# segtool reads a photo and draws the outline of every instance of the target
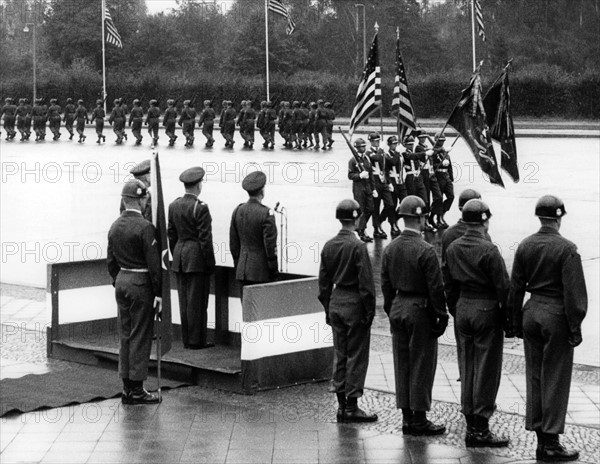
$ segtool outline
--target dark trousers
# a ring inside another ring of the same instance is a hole
[[[115,292],[118,309],[118,327],[120,340],[119,357],[119,374],[121,378],[139,381],[145,380],[147,376],[149,359],[152,345],[154,313],[153,303],[154,299],[149,273],[141,273],[122,271],[117,276],[115,284]]]
[[[182,131],[183,135],[188,139],[188,138],[193,140],[194,138],[195,121],[191,120],[185,120],[184,122],[183,120]]]
[[[61,116],[54,116],[50,118],[49,119],[49,128],[54,135],[54,136],[58,136],[60,133]],[[14,124],[13,127],[14,129]]]
[[[405,183],[399,184],[394,183],[394,190],[392,193],[392,209],[393,213],[394,223],[396,223],[398,219],[396,212],[396,209],[402,201],[407,195],[407,191]]]
[[[100,136],[103,134],[104,124],[104,120],[101,118],[95,120],[95,127],[96,133],[99,137]],[[79,119],[77,124],[78,124],[77,130],[79,133]],[[83,132],[83,128],[82,130],[81,134]]]
[[[170,139],[174,137],[175,137],[176,120],[174,119],[170,119],[164,123],[165,129],[165,133]]]
[[[332,294],[329,309],[329,316],[332,329],[335,354],[334,360],[332,386],[336,393],[343,393],[348,397],[362,397],[369,360],[370,336],[370,327],[361,322],[365,319],[365,312],[358,292],[335,289]]]
[[[379,228],[382,222],[387,219],[390,225],[394,224],[395,214],[392,201],[392,193],[385,184],[376,183],[376,189],[378,193],[378,197],[373,199],[374,206],[373,221],[374,228]],[[383,202],[383,208],[380,212],[381,205]]]
[[[432,317],[425,298],[412,298],[396,296],[394,300],[389,314],[392,337],[397,408],[406,408],[416,411],[430,411],[432,400],[432,390],[437,364],[438,340],[431,330]]]
[[[143,119],[141,118],[134,118],[131,127],[132,133],[136,139],[141,140],[142,136],[141,132],[142,128]]]
[[[428,206],[428,198],[426,190],[421,177],[411,174],[406,176],[405,183],[406,187],[407,195],[414,195],[420,197]]]
[[[153,118],[148,121],[148,131],[149,135],[155,139],[158,139],[159,135],[159,120],[154,118]]]
[[[214,142],[213,134],[214,126],[214,121],[212,120],[205,120],[203,124],[202,133],[206,138],[208,143],[209,142]]]
[[[373,213],[374,209],[374,205],[372,193],[368,192],[363,185],[359,182],[353,182],[353,195],[355,200],[359,203],[361,211],[361,215],[359,218],[358,226],[357,230],[365,230],[369,219]]]
[[[523,325],[527,389],[526,422],[526,429],[552,434],[560,434],[564,431],[570,388],[574,348],[568,343],[569,329],[562,304],[536,301],[534,296],[524,305]]]
[[[72,136],[73,134],[74,114],[71,114],[71,113],[65,116],[65,128]]]
[[[176,272],[177,279],[181,324],[182,339],[184,346],[191,345],[205,345],[207,341],[207,310],[210,291],[210,274],[204,273],[184,273]]]
[[[469,299],[460,297],[457,305],[455,322],[459,357],[459,367],[461,382],[461,397],[462,411],[464,415],[477,415],[490,419],[495,409],[496,399],[501,377],[504,335],[501,315],[497,301],[486,299]]]
[[[449,211],[453,203],[455,197],[454,192],[453,183],[448,174],[446,173],[436,173],[439,189],[443,199],[442,208],[442,215]]]
[[[84,134],[85,126],[85,119],[79,117],[76,121],[76,130],[77,132],[80,136]],[[99,121],[102,123],[102,128],[105,122],[102,120],[96,120],[96,128],[98,127]]]
[[[442,195],[437,180],[437,179],[434,175],[432,178],[427,170],[421,170],[421,176],[425,190],[426,200],[426,204],[429,210],[432,214],[439,215],[443,214]]]

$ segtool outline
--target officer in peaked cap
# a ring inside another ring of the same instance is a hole
[[[434,247],[423,239],[421,234],[424,229],[427,211],[425,203],[420,197],[409,195],[400,202],[397,213],[404,220],[405,228],[384,250],[381,271],[381,281],[385,311],[389,316],[392,336],[396,386],[396,406],[402,410],[403,423],[402,432],[407,435],[437,435],[445,432],[445,426],[434,424],[426,418],[431,406],[433,385],[437,362],[437,338],[444,333],[448,319],[442,277]]]
[[[319,299],[325,309],[326,321],[332,328],[335,353],[332,384],[332,390],[336,393],[338,401],[337,422],[371,422],[377,420],[377,414],[368,414],[358,407],[358,398],[362,397],[369,359],[370,331],[375,312],[375,290],[371,265],[366,246],[355,234],[360,212],[359,202],[348,199],[340,202],[336,209],[336,218],[340,221],[342,228],[337,235],[325,244],[322,251],[319,275]]]
[[[214,345],[207,342],[207,310],[210,291],[210,277],[215,268],[215,261],[212,236],[212,220],[208,205],[199,199],[202,188],[202,181],[206,173],[202,167],[192,167],[182,172],[178,179],[184,184],[185,194],[172,202],[169,206],[169,223],[168,230],[169,244],[173,257],[172,269],[176,272],[181,322],[182,341],[185,349],[201,349]]]
[[[140,211],[141,200],[145,195],[145,186],[140,180],[132,180],[125,183],[122,190],[122,197],[126,208],[112,225],[108,234],[107,262],[108,270],[113,280],[118,310],[118,322],[120,326],[119,373],[123,383],[122,403],[127,404],[149,404],[159,402],[159,398],[144,389],[143,383],[147,376],[149,358],[152,344],[154,308],[161,303],[162,287],[162,275],[159,250],[157,245],[154,226],[143,218]]]
[[[466,232],[448,247],[443,268],[448,307],[455,320],[461,383],[461,395],[462,411],[468,424],[465,440],[466,447],[506,447],[510,441],[506,438],[497,436],[489,430],[489,420],[496,408],[496,399],[501,377],[504,331],[508,337],[513,337],[507,306],[509,281],[505,264],[498,248],[484,237],[492,214],[487,205],[479,199],[471,199],[462,208],[462,220],[467,226]]]
[[[541,227],[537,232],[524,239],[518,246],[512,270],[509,303],[516,335],[524,339],[527,387],[526,429],[537,433],[536,459],[547,462],[577,460],[580,452],[563,447],[558,438],[564,431],[570,388],[574,348],[582,342],[581,325],[587,311],[587,290],[580,256],[575,244],[560,235],[559,231],[566,212],[563,201],[553,195],[543,195],[535,205],[535,215],[540,219]],[[523,307],[524,292],[529,292],[531,296]]]
[[[273,210],[262,204],[265,193],[266,175],[262,172],[256,171],[247,175],[242,182],[242,187],[249,195],[248,201],[237,206],[233,212],[230,227],[230,248],[236,270],[236,279],[243,285],[273,281],[276,277],[278,272],[277,241],[277,228]]]
[[[152,205],[150,188],[151,184],[151,161],[147,159],[134,166],[130,171],[134,178],[140,181],[144,184],[146,190],[144,196],[141,200],[141,208],[142,216],[148,221],[152,222]],[[123,201],[121,201],[120,210],[122,213],[125,207],[125,206]]]

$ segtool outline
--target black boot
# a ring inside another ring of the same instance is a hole
[[[122,403],[127,404],[131,393],[131,384],[129,379],[124,378],[122,379],[123,385],[123,389],[121,397]]]
[[[343,414],[343,422],[372,422],[377,421],[378,417],[376,414],[369,414],[364,411],[358,407],[357,402],[358,398],[354,397],[348,397],[346,407]]]
[[[411,428],[412,435],[419,436],[423,435],[428,436],[439,435],[445,433],[446,429],[445,425],[439,425],[433,423],[427,419],[425,411],[414,411],[413,421]]]
[[[338,408],[336,418],[338,423],[344,422],[344,414],[346,407],[347,403],[346,400],[345,393],[336,393],[338,402]]]
[[[365,234],[365,230],[363,229],[359,230],[357,230],[358,235],[360,239],[364,242],[368,243],[373,241],[373,238]]]
[[[544,436],[543,432],[542,432],[538,430],[535,431],[537,439],[536,456],[541,453],[542,453],[544,446]]]
[[[475,430],[470,439],[465,439],[466,447],[506,447],[509,443],[509,439],[503,437],[499,437],[493,434],[489,429],[489,422],[487,418],[477,415],[473,415],[473,423]]]
[[[130,380],[130,392],[126,399],[122,399],[123,404],[129,404],[133,405],[138,404],[155,404],[160,402],[158,396],[150,393],[146,391],[143,387],[143,381],[134,381]]]
[[[561,462],[577,460],[579,457],[579,452],[575,450],[565,448],[560,442],[557,434],[553,434],[543,433],[543,446],[540,451],[536,450],[536,459],[545,462]]]
[[[476,429],[474,423],[474,416],[472,415],[465,415],[466,423],[467,423],[467,427],[465,439],[465,443],[468,443],[473,441],[473,437],[476,432]]]
[[[402,408],[402,430],[403,434],[407,435],[411,435],[412,433],[412,425],[414,417],[413,412],[411,409],[407,408]]]

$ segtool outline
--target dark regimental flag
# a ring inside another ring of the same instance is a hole
[[[514,128],[510,104],[509,75],[510,61],[488,91],[483,100],[483,104],[486,112],[486,118],[492,139],[501,143],[501,168],[505,170],[512,178],[515,182],[519,182],[519,173],[517,161],[517,153]]]
[[[286,32],[289,36],[294,32],[295,28],[295,24],[292,19],[287,9],[283,4],[281,0],[268,0],[268,9],[280,15],[285,17],[287,20]]]
[[[382,103],[381,94],[381,82],[379,61],[378,48],[378,36],[376,32],[371,46],[369,52],[361,80],[357,92],[355,105],[351,116],[349,132],[351,136],[360,123],[369,117],[376,109],[381,108]]]
[[[483,17],[481,5],[480,0],[474,0],[475,17],[477,26],[477,34],[481,37],[483,41],[486,41],[485,29],[483,21]]]
[[[153,191],[151,196],[152,204],[152,222],[155,227],[156,240],[160,250],[162,273],[162,310],[161,323],[158,325],[160,333],[156,335],[161,337],[161,354],[164,354],[170,350],[172,341],[171,328],[171,303],[170,294],[171,290],[170,281],[170,254],[168,245],[167,226],[162,188],[162,182],[158,152],[154,152],[151,161],[151,183]]]
[[[105,15],[106,37],[106,42],[121,48],[123,47],[122,40],[115,26],[109,11],[108,6],[105,9]]]
[[[416,119],[410,95],[404,66],[400,48],[400,43],[399,28],[397,28],[396,57],[396,71],[395,84],[393,92],[392,109],[392,115],[397,116],[397,124],[398,134],[400,142],[416,128]]]
[[[467,143],[483,172],[487,174],[491,182],[504,187],[504,184],[500,175],[485,113],[481,95],[480,64],[475,71],[468,87],[464,89],[460,100],[454,109],[447,123],[455,128]]]

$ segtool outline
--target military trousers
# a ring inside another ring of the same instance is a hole
[[[392,192],[392,208],[394,220],[394,223],[396,223],[398,219],[396,212],[396,209],[398,206],[407,195],[407,191],[405,183],[397,183],[393,182],[394,188]]]
[[[194,137],[195,121],[193,120],[184,120],[182,124],[182,132],[184,136],[184,137],[193,139]]]
[[[120,271],[115,281],[115,292],[118,309],[118,328],[120,341],[119,356],[119,374],[121,378],[139,381],[145,380],[147,376],[149,359],[152,345],[154,315],[155,311],[153,307],[154,297],[149,273],[143,273],[124,271]]]
[[[488,299],[475,299],[460,297],[457,304],[455,320],[459,359],[458,362],[461,381],[461,399],[462,411],[464,415],[477,415],[490,419],[496,407],[495,405],[501,377],[504,337],[501,311],[496,300]]]
[[[343,393],[348,397],[360,397],[363,393],[369,360],[370,338],[370,326],[365,325],[366,315],[365,310],[360,298],[358,291],[354,291],[336,288],[332,293],[329,308],[329,318],[333,333],[334,353],[334,361],[332,381],[332,386],[335,393]]]
[[[442,206],[442,215],[449,211],[453,203],[455,197],[454,192],[454,188],[453,183],[449,176],[447,172],[436,173],[438,186],[443,199]]]
[[[432,391],[437,363],[438,344],[437,337],[432,331],[432,314],[427,305],[427,297],[413,297],[398,295],[394,298],[389,314],[392,337],[396,398],[396,408],[410,409],[414,411],[430,411],[432,400]]]
[[[97,118],[95,121],[95,130],[97,135],[100,136],[102,135],[104,128],[104,119],[102,118]],[[78,133],[79,131],[79,121],[78,119],[77,128]],[[81,129],[81,133],[83,133],[83,129]]]
[[[73,127],[75,119],[74,114],[75,113],[70,113],[66,115],[65,116],[65,128],[71,135],[73,132]]]
[[[207,140],[207,142],[213,142],[214,140],[213,135],[214,125],[214,121],[212,120],[205,120],[203,123],[202,133],[205,137]]]
[[[59,134],[60,132],[61,118],[58,114],[58,116],[52,116],[49,120],[49,128],[51,131],[55,136]]]
[[[441,215],[443,214],[443,207],[442,196],[439,185],[435,176],[431,177],[428,170],[421,170],[421,176],[425,190],[425,195],[426,197],[425,202],[429,210],[432,214]]]
[[[372,218],[374,228],[379,228],[383,222],[387,219],[387,220],[391,226],[395,223],[395,214],[392,199],[392,193],[385,184],[376,181],[375,187],[378,193],[378,197],[373,199],[374,207],[374,212]],[[383,207],[381,210],[381,205],[383,202]]]
[[[424,201],[426,205],[429,205],[427,194],[426,190],[421,177],[410,174],[406,176],[405,182],[407,193],[407,195],[412,195],[420,197]]]
[[[76,131],[81,135],[83,135],[85,127],[85,119],[81,118],[76,119]],[[96,127],[101,122],[103,128],[104,122],[103,120],[98,120],[97,118],[96,123]]]
[[[560,300],[545,300],[534,295],[525,305],[523,311],[523,333],[526,367],[526,429],[552,434],[560,434],[564,432],[571,380],[574,349],[568,342],[570,333],[563,306]]]
[[[143,120],[142,118],[134,118],[132,122],[131,128],[133,136],[138,140],[142,138],[141,132],[142,128]]]
[[[148,134],[152,137],[158,139],[159,135],[159,120],[156,118],[151,118],[148,122],[147,120],[148,128]]]
[[[199,272],[186,273],[176,272],[179,302],[181,322],[182,341],[184,346],[191,345],[205,345],[207,341],[207,310],[210,291],[210,274]]]
[[[366,189],[364,185],[360,182],[353,182],[353,195],[355,200],[359,203],[361,212],[361,216],[359,218],[357,230],[361,230],[365,230],[369,219],[373,213],[374,209],[374,205],[372,193]]]

